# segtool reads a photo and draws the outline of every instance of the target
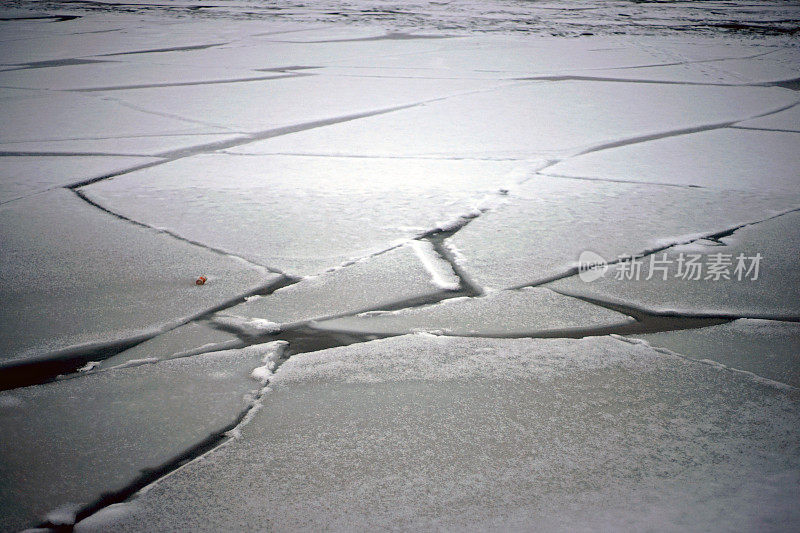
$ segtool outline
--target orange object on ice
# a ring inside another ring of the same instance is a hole
[[[196,281],[196,285],[204,285],[207,280],[208,279],[204,276],[200,276]]]

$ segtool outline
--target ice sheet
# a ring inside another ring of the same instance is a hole
[[[463,214],[474,213],[482,198],[523,179],[534,163],[302,157],[288,156],[246,156],[215,154],[189,158],[97,183],[82,189],[93,200],[113,211],[156,227],[165,227],[189,239],[222,249],[292,274],[306,275],[319,273],[346,261],[386,249],[396,241],[409,238],[448,222]]]
[[[796,387],[800,387],[800,324],[796,323],[764,320],[740,319],[724,324],[705,328],[636,335],[636,338],[646,340],[651,346],[666,349],[694,359],[713,361],[731,368],[753,373],[759,376]]]
[[[652,135],[656,136],[683,129],[746,119],[795,103],[797,97],[789,90],[769,87],[720,87],[580,81],[547,82],[518,82],[515,86],[452,98],[418,107],[265,140],[232,150],[243,153],[282,153],[339,155],[519,158],[538,156],[559,157],[574,154],[612,142],[619,142]]]
[[[147,469],[155,469],[233,423],[249,404],[249,397],[260,385],[250,377],[251,371],[260,364],[265,348],[254,346],[244,350],[224,352],[98,373],[48,384],[0,392],[0,441],[3,452],[0,464],[0,527],[5,531],[17,530],[40,523],[49,511],[69,504],[80,508],[96,501],[105,493],[121,490],[135,480]]]
[[[359,79],[335,77],[305,76],[242,83],[169,87],[90,93],[100,96],[111,97],[157,114],[167,113],[189,119],[194,119],[239,131],[257,132],[277,128],[418,103],[451,95],[489,88],[499,83],[491,80],[444,80],[363,78]]]
[[[106,136],[95,138],[88,137],[80,139],[29,141],[0,143],[0,151],[20,153],[35,155],[43,153],[49,153],[69,155],[92,154],[100,153],[107,154],[115,154],[114,157],[130,155],[135,156],[151,155],[156,156],[184,150],[195,150],[217,143],[239,140],[245,141],[246,137],[242,134],[227,134],[149,135],[115,136],[112,131]]]
[[[577,265],[582,252],[595,252],[608,262],[622,255],[638,254],[673,243],[685,242],[694,236],[719,232],[743,223],[760,220],[800,204],[800,197],[796,194],[714,190],[555,178],[535,176],[509,195],[509,203],[474,220],[448,240],[462,255],[461,266],[480,285],[497,288],[514,287],[539,282],[565,273]]]
[[[180,241],[167,235],[120,220],[88,204],[69,191],[59,189],[6,204],[0,208],[0,241],[4,244],[0,258],[0,346],[3,362],[46,356],[50,352],[93,343],[105,343],[158,332],[162,328],[179,323],[194,315],[274,280],[278,277],[231,257]],[[204,274],[209,280],[204,286],[195,286],[195,278]]]
[[[42,156],[0,156],[0,204],[55,187],[70,185],[86,180],[157,160],[156,158],[140,157],[73,156],[67,157]],[[4,145],[0,145],[1,151]]]
[[[737,317],[796,319],[800,318],[800,273],[797,267],[798,251],[800,247],[800,213],[794,212],[770,220],[742,228],[729,237],[722,238],[719,243],[698,243],[674,247],[653,256],[642,259],[640,279],[615,279],[623,272],[632,273],[636,267],[616,267],[607,271],[606,275],[588,283],[574,276],[550,284],[554,289],[609,301],[615,301],[657,312],[721,315]],[[693,255],[701,256],[692,261],[700,267],[687,266]],[[681,253],[684,258],[682,272],[678,270]]]
[[[161,360],[187,356],[194,354],[233,348],[240,344],[239,338],[232,334],[213,327],[209,323],[198,321],[193,321],[161,334],[100,362],[99,368],[109,368],[129,364],[133,361],[154,359]]]
[[[306,279],[262,297],[253,298],[244,303],[216,314],[226,326],[243,332],[264,333],[251,329],[258,324],[248,325],[248,319],[261,319],[273,324],[277,327],[374,309],[386,308],[402,302],[412,303],[421,302],[442,296],[446,291],[458,289],[458,279],[451,271],[448,277],[449,287],[442,287],[434,283],[411,244],[398,248],[339,269]],[[421,253],[436,254],[432,249]]]
[[[103,511],[78,526],[77,531],[136,531],[149,529],[402,530],[608,530],[762,529],[778,526],[791,528],[800,522],[796,502],[800,456],[796,447],[800,416],[797,399],[785,390],[766,386],[744,375],[654,352],[651,348],[606,337],[581,340],[505,340],[444,338],[417,334],[292,357],[276,374],[264,408],[242,431],[242,438],[161,480],[131,502]]]
[[[37,93],[37,97],[18,99],[0,107],[0,121],[4,126],[0,133],[0,142],[66,140],[78,138],[97,138],[115,136],[156,135],[199,133],[218,133],[222,131],[211,126],[190,120],[183,120],[135,110],[101,98],[61,92]]]
[[[744,121],[736,124],[737,127],[748,128],[757,128],[780,130],[800,132],[800,105],[778,113],[755,119]]]
[[[572,298],[562,296],[547,289],[535,288],[526,288],[516,291],[497,291],[480,298],[457,298],[430,305],[383,313],[370,313],[320,322],[314,325],[316,329],[374,334],[402,334],[418,331],[435,332],[450,335],[477,336],[524,336],[588,331],[631,323],[633,319],[622,314]]]
[[[797,175],[800,164],[800,134],[792,133],[725,128],[715,130],[659,139],[643,143],[604,150],[569,159],[546,169],[545,174],[642,182],[653,182],[729,189],[778,190],[800,193],[800,180]]]

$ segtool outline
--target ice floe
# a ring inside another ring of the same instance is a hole
[[[101,344],[152,335],[277,279],[276,275],[232,257],[184,242],[157,231],[136,226],[99,210],[77,197],[73,192],[59,189],[6,204],[0,208],[0,240],[4,244],[0,260],[0,347],[4,363],[46,357],[53,352],[75,351]],[[203,287],[195,286],[195,278],[202,273],[210,280]]]
[[[325,321],[314,324],[315,329],[354,332],[365,334],[395,335],[419,331],[437,332],[449,335],[480,336],[504,336],[565,335],[591,332],[632,323],[633,319],[622,314],[541,288],[527,288],[514,291],[494,291],[483,297],[448,299],[436,304],[405,309],[384,313],[371,313]]]
[[[243,430],[240,438],[173,473],[127,503],[109,508],[78,524],[77,531],[137,531],[146,523],[148,528],[317,530],[522,529],[572,530],[576,528],[637,530],[653,527],[668,530],[787,526],[800,522],[796,503],[798,416],[797,399],[788,392],[765,386],[747,376],[656,352],[645,344],[631,344],[607,337],[581,340],[514,340],[450,338],[412,335],[291,357],[273,377],[263,408]]]
[[[800,213],[793,212],[766,221],[744,227],[716,241],[703,241],[671,248],[650,256],[618,264],[604,275],[589,283],[582,281],[576,276],[557,281],[548,286],[557,290],[600,300],[616,302],[658,313],[782,319],[800,319],[800,272],[797,267],[797,251],[800,247]]]
[[[5,530],[17,530],[44,521],[49,511],[71,504],[73,513],[98,501],[102,496],[123,490],[164,465],[181,457],[186,451],[234,424],[249,405],[258,386],[250,374],[271,347],[255,346],[242,350],[235,350],[99,373],[1,393],[0,397],[14,399],[18,405],[0,402],[0,440],[4,452],[0,468],[4,486],[0,493],[0,525]]]

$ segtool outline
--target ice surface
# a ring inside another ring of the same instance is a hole
[[[800,324],[796,323],[763,320],[741,319],[725,324],[698,329],[684,330],[637,335],[636,338],[645,340],[653,347],[664,348],[697,360],[710,360],[735,369],[751,372],[759,376],[800,388]]]
[[[64,186],[150,162],[157,161],[155,158],[139,157],[72,156],[68,157],[46,156],[0,156],[0,204],[28,195],[55,187]],[[0,151],[5,146],[0,145]]]
[[[430,275],[420,260],[413,246],[406,245],[318,276],[304,279],[298,283],[280,289],[266,296],[255,298],[216,314],[215,320],[223,320],[223,325],[246,334],[263,334],[251,320],[260,319],[275,325],[286,325],[365,311],[371,309],[387,308],[402,302],[410,303],[423,301],[442,296],[444,291],[458,288],[457,279],[451,272],[447,287],[443,288],[432,282]]]
[[[514,291],[497,291],[480,298],[459,298],[447,300],[431,305],[406,309],[385,313],[371,313],[321,322],[314,325],[316,329],[376,334],[402,334],[417,331],[434,331],[449,335],[482,336],[525,336],[586,331],[632,323],[633,319],[622,314],[541,288],[527,288]]]
[[[216,143],[238,140],[247,141],[246,137],[241,134],[231,134],[147,135],[115,136],[113,132],[98,138],[89,138],[62,140],[29,141],[0,143],[0,151],[23,153],[33,155],[44,153],[64,154],[72,156],[83,153],[95,154],[97,153],[112,154],[120,159],[125,159],[119,155],[151,155],[156,156],[176,151],[190,150]]]
[[[800,521],[796,504],[800,454],[794,444],[800,436],[800,410],[796,398],[786,391],[761,384],[748,376],[656,352],[644,344],[633,344],[606,337],[581,340],[471,339],[414,335],[294,356],[277,371],[262,409],[242,431],[242,437],[159,481],[131,502],[102,511],[79,525],[77,531],[139,531],[144,529],[337,530],[639,530],[705,530],[794,528]]]
[[[534,283],[565,273],[577,264],[581,253],[590,250],[609,262],[621,255],[637,254],[673,243],[686,242],[694,236],[722,231],[743,223],[760,220],[800,204],[800,194],[713,190],[555,178],[535,176],[509,195],[509,203],[474,220],[448,240],[461,252],[461,267],[480,285],[497,288],[514,287]]]
[[[800,180],[797,175],[800,164],[800,134],[792,133],[725,128],[672,137],[590,153],[564,161],[546,169],[545,174],[644,182],[650,182],[732,189],[785,190],[800,194]]]
[[[241,342],[235,335],[213,327],[206,323],[198,321],[192,321],[139,344],[101,362],[100,367],[107,368],[127,364],[133,361],[154,358],[158,360],[175,358],[210,351],[236,347]]]
[[[103,181],[82,189],[92,200],[117,213],[152,226],[166,228],[191,240],[216,247],[292,274],[316,274],[349,260],[386,249],[398,240],[410,238],[467,213],[473,213],[482,198],[520,181],[533,163],[301,157],[291,156],[246,156],[214,154],[189,158]]]
[[[554,289],[608,301],[623,303],[658,312],[722,315],[736,317],[794,319],[800,318],[800,272],[797,267],[798,255],[800,248],[800,213],[794,212],[740,229],[730,236],[720,239],[721,247],[712,242],[676,246],[652,256],[656,268],[651,269],[651,257],[641,259],[641,275],[639,281],[635,278],[618,280],[622,268],[609,269],[604,276],[587,283],[574,276],[550,284]],[[687,279],[679,275],[678,262],[682,253],[686,262],[692,255],[700,255],[694,262],[702,266],[698,274],[685,265],[682,274],[690,274]],[[719,264],[718,274],[708,265]],[[737,273],[741,253],[743,268]],[[697,274],[702,279],[694,279]],[[751,271],[755,263],[757,268]]]
[[[193,120],[183,120],[135,110],[117,103],[96,97],[64,92],[39,92],[35,98],[21,98],[0,106],[0,121],[4,126],[0,132],[0,142],[67,140],[117,136],[184,134],[189,133],[221,133],[220,129]]]
[[[243,69],[234,69],[208,65],[202,68],[178,65],[170,65],[124,61],[106,62],[36,69],[23,69],[0,72],[0,82],[3,86],[38,89],[69,90],[97,89],[101,88],[186,83],[204,83],[268,77],[269,73]]]
[[[110,342],[154,333],[274,280],[277,276],[235,259],[120,220],[91,206],[69,191],[59,189],[6,204],[0,208],[0,241],[3,249],[0,260],[0,350],[4,362],[43,356],[51,352],[88,344]],[[209,281],[203,287],[194,284],[198,275],[205,275]]]
[[[606,143],[731,121],[742,120],[792,104],[797,100],[793,92],[781,88],[763,87],[720,87],[580,81],[547,82],[518,82],[514,86],[457,97],[387,114],[265,140],[232,150],[241,153],[283,153],[340,155],[512,158],[571,155]]]
[[[0,392],[0,441],[3,452],[0,466],[0,526],[5,532],[39,524],[49,511],[70,504],[81,507],[92,503],[106,493],[123,489],[148,469],[155,469],[233,423],[249,404],[249,395],[260,387],[250,374],[266,352],[263,345],[118,370],[113,370],[42,385]]]
[[[745,128],[758,128],[779,130],[800,132],[800,104],[784,111],[766,116],[738,123],[735,126]]]
[[[95,95],[111,97],[156,114],[169,114],[239,131],[254,132],[379,110],[418,103],[437,98],[489,88],[500,83],[492,80],[447,80],[359,78],[304,76],[240,83],[167,87],[90,93]]]

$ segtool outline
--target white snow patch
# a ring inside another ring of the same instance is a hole
[[[281,328],[280,324],[265,319],[244,317],[235,315],[218,315],[211,318],[211,321],[219,325],[230,328],[241,334],[249,336],[257,336],[278,333]]]
[[[113,367],[111,369],[120,369],[134,367],[143,365],[148,364],[154,364],[159,363],[160,359],[154,357],[148,358],[134,359]]]
[[[254,369],[251,374],[253,378],[265,385],[269,382],[277,365],[278,360],[282,357],[286,346],[288,345],[288,341],[274,341],[256,346],[259,351],[262,349],[264,354],[262,360],[264,364]]]
[[[431,282],[436,286],[444,290],[458,290],[460,286],[460,281],[454,272],[450,264],[439,256],[430,242],[415,240],[410,245],[426,270],[427,270],[431,277]]]

